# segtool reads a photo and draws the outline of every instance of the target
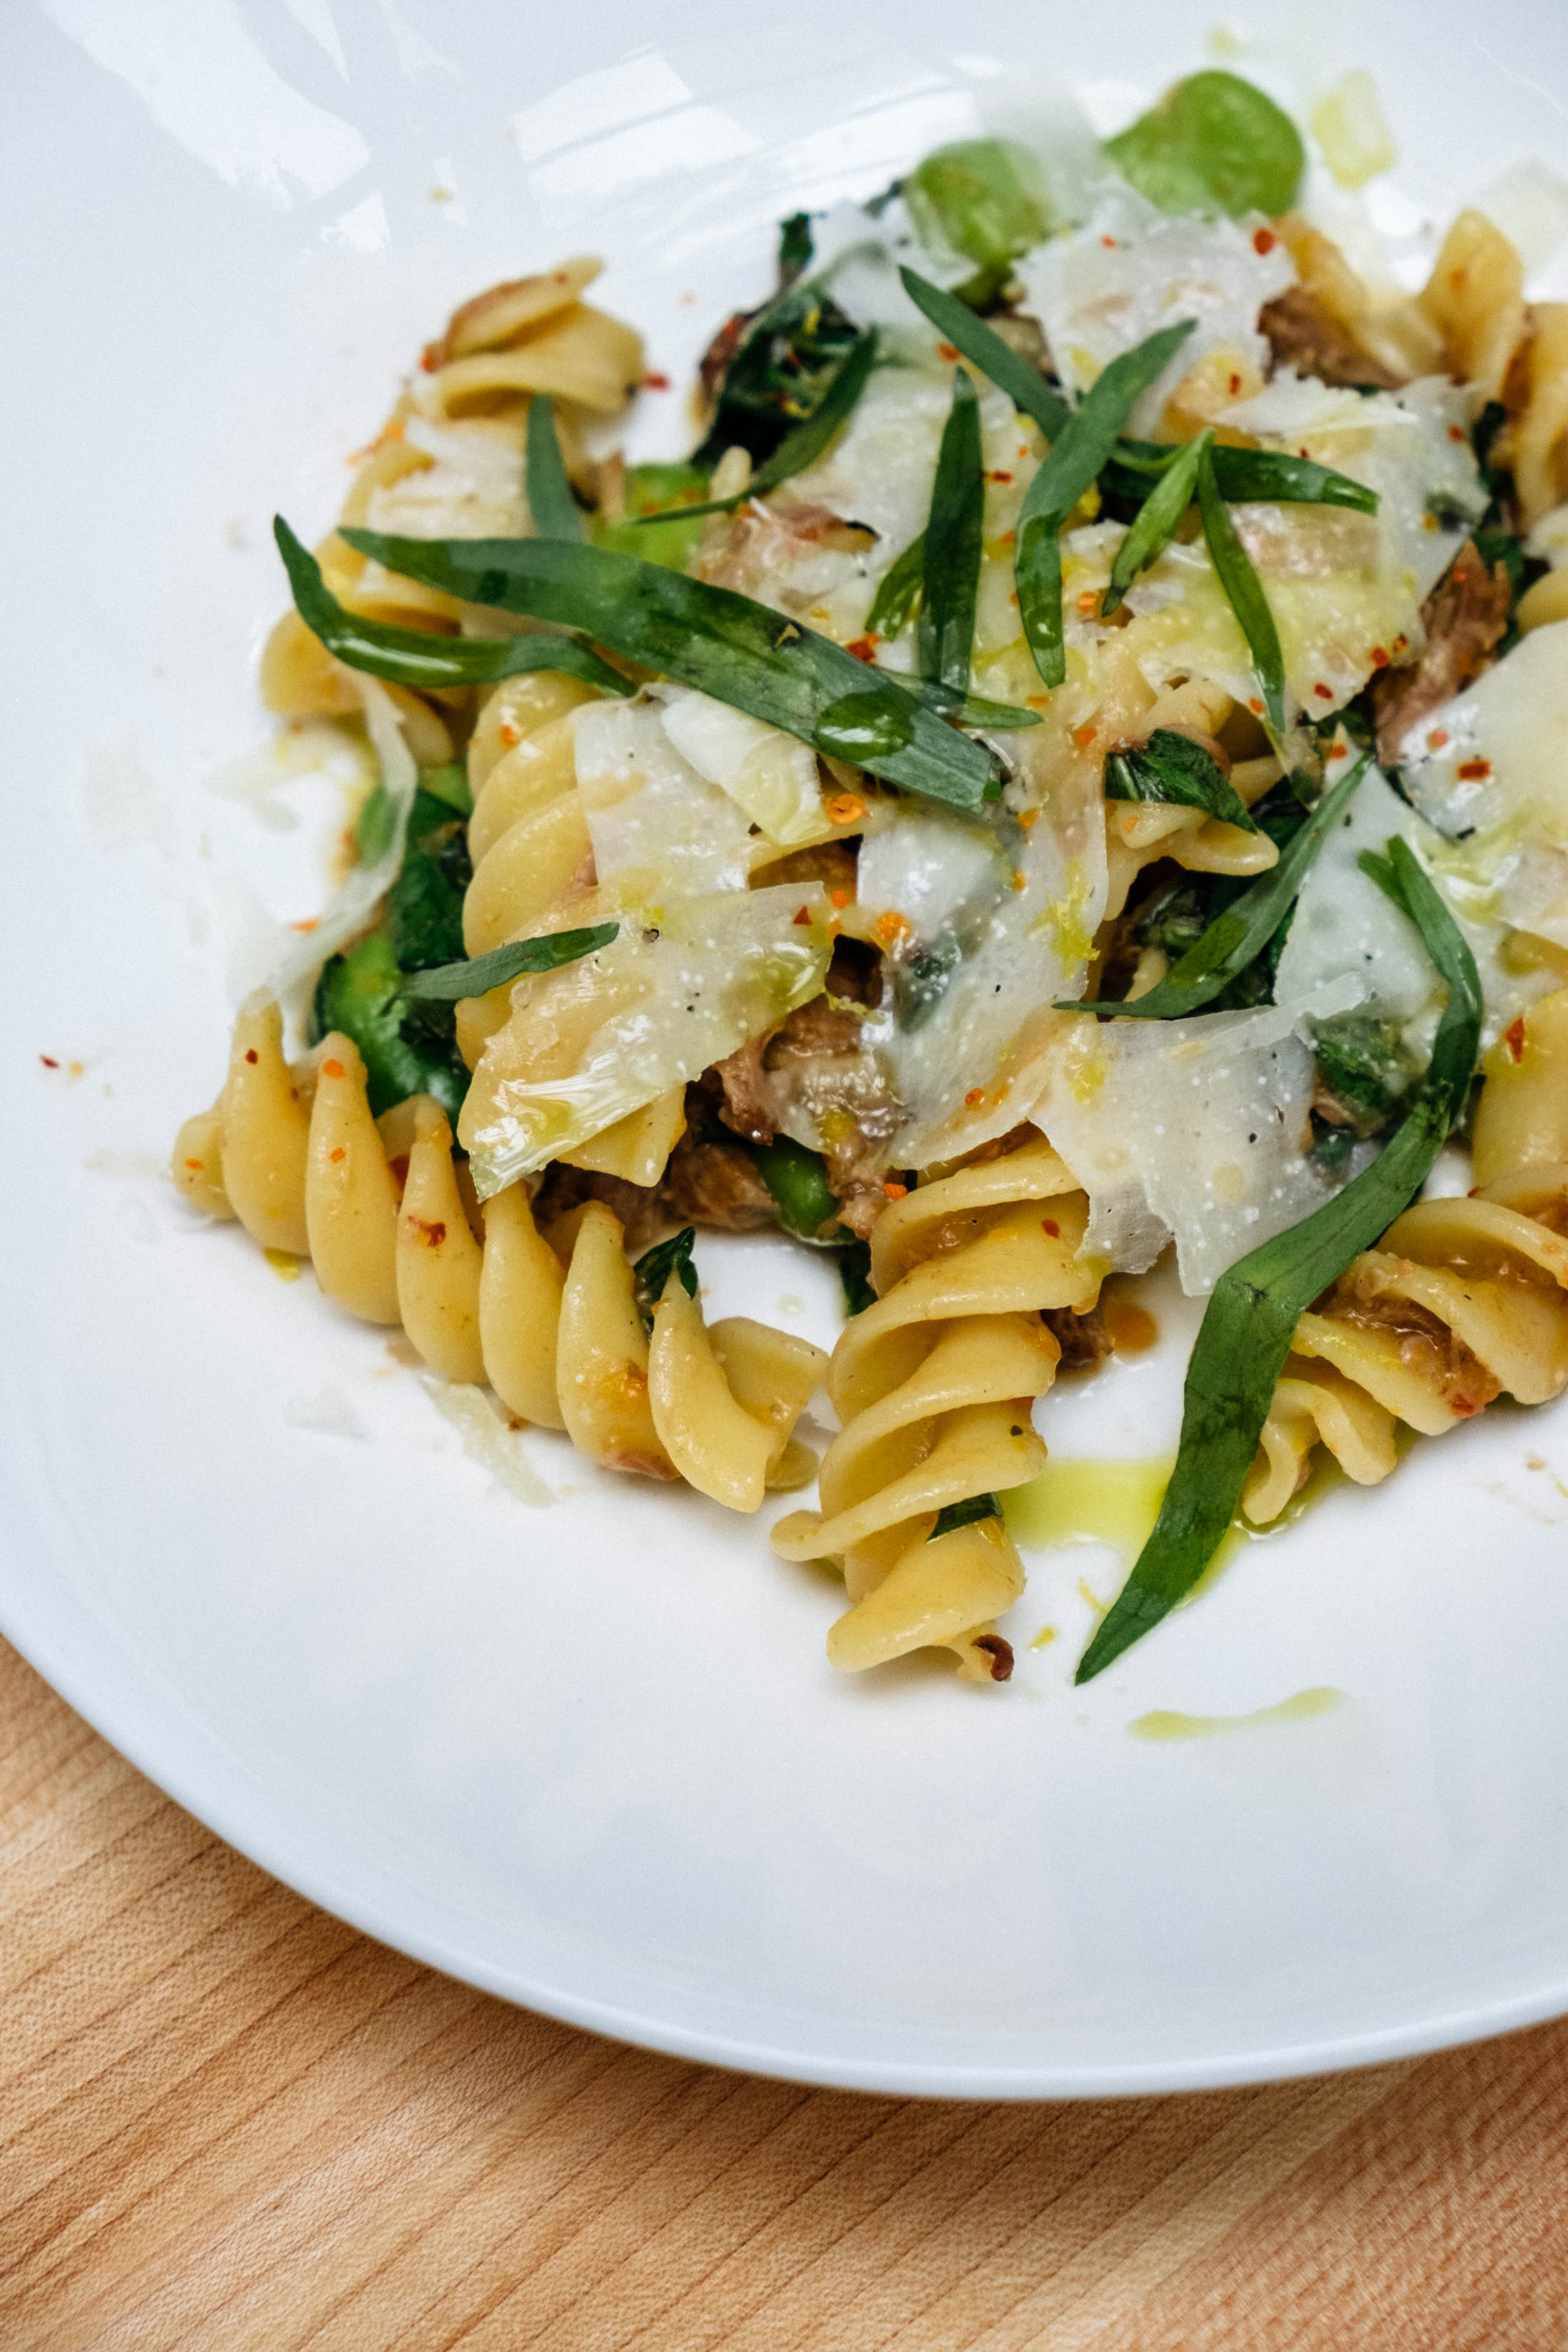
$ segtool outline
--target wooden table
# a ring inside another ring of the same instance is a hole
[[[164,1799],[0,1646],[0,2352],[621,2352],[790,2351],[939,2352],[1561,2352],[1568,2343],[1568,2024],[1352,2076],[1201,2096],[1056,2105],[923,2104],[747,2079],[617,2046],[501,2005],[370,1943],[268,1879]]]

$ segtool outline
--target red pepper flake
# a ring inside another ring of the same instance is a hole
[[[662,371],[649,371],[642,380],[644,388],[653,391],[664,392],[671,389],[671,378]]]
[[[833,824],[841,825],[850,824],[863,817],[866,812],[864,802],[855,793],[847,792],[833,795],[825,803],[826,812]]]
[[[1319,682],[1314,685],[1312,689],[1315,696],[1326,701],[1332,701],[1332,690],[1326,683]]]
[[[869,663],[874,661],[877,645],[879,641],[876,634],[868,633],[848,644],[846,650],[861,662]]]
[[[1087,591],[1079,593],[1077,599],[1077,609],[1081,617],[1089,617],[1094,614],[1100,601],[1100,593],[1094,591]]]
[[[956,362],[961,356],[957,348],[950,342],[942,340],[938,346],[939,354],[944,362]]]
[[[1435,751],[1440,750],[1447,744],[1450,739],[1447,730],[1438,727],[1428,733],[1427,741],[1428,749]]]
[[[321,1075],[331,1080],[342,1079],[346,1074],[344,1066],[341,1061],[335,1057],[330,1057],[321,1064]],[[254,1060],[257,1056],[252,1053],[247,1055],[247,1059]]]
[[[1389,666],[1390,656],[1386,648],[1379,646],[1372,648],[1369,655],[1373,668],[1382,668]]]
[[[502,720],[498,729],[498,734],[500,741],[510,749],[521,740],[522,730],[511,720]]]
[[[984,1088],[974,1087],[967,1091],[964,1097],[965,1107],[973,1108],[979,1105],[984,1099]]]
[[[1080,750],[1087,750],[1096,740],[1097,730],[1091,725],[1084,725],[1073,730],[1072,739],[1074,745]]]
[[[431,1221],[411,1216],[406,1221],[418,1234],[426,1245],[433,1248],[437,1247],[445,1241],[447,1234],[447,1226],[444,1221]]]
[[[1265,709],[1265,705],[1261,698],[1255,697],[1249,698],[1247,707],[1254,714],[1261,716]]]
[[[1115,237],[1109,235],[1102,235],[1100,241],[1104,247],[1110,249],[1116,249],[1118,241]]]
[[[1057,1222],[1048,1218],[1041,1218],[1041,1229],[1049,1238],[1056,1239],[1060,1238],[1060,1228]]]
[[[809,926],[812,919],[810,910],[807,907],[803,906],[792,919],[793,926]]]
[[[1275,232],[1266,227],[1259,227],[1254,234],[1252,240],[1255,251],[1261,256],[1267,255],[1273,249],[1278,241]]]
[[[1450,1407],[1457,1417],[1471,1417],[1482,1410],[1481,1402],[1456,1394],[1449,1400]]]
[[[908,1196],[909,1188],[902,1183],[895,1181],[884,1181],[883,1189],[885,1196],[890,1201],[899,1201]]]
[[[203,1172],[205,1163],[198,1158],[187,1158],[184,1162],[185,1167],[194,1172]]]
[[[255,1049],[247,1049],[245,1057],[247,1064],[253,1066],[258,1064],[258,1052]]]
[[[1040,814],[1039,809],[1027,809],[1019,813],[1017,820],[1020,829],[1026,833],[1031,830],[1037,821]]]
[[[334,1163],[342,1162],[346,1157],[346,1148],[339,1146],[333,1149],[329,1156],[331,1160]]]
[[[988,475],[987,478],[995,483],[1005,484],[1011,483],[1015,478],[1012,472],[1005,470],[992,470]]]
[[[1492,772],[1489,761],[1483,758],[1477,758],[1460,763],[1457,770],[1458,777],[1464,780],[1483,780],[1489,778]]]
[[[1407,647],[1409,640],[1405,634],[1402,633],[1394,637],[1394,647],[1396,652],[1402,652]]]
[[[1504,1033],[1504,1042],[1509,1049],[1511,1059],[1517,1066],[1522,1059],[1525,1043],[1525,1018],[1521,1015],[1517,1017]]]
[[[58,1058],[46,1055],[40,1054],[39,1060],[46,1068],[58,1070],[60,1066]],[[255,1060],[256,1056],[253,1052],[248,1058]]]
[[[830,902],[836,909],[842,910],[849,902],[850,894],[847,888],[839,887],[830,891]]]
[[[1242,385],[1242,377],[1238,373],[1231,372],[1228,376],[1227,381],[1229,393],[1233,397],[1240,392]]]
[[[1458,444],[1463,444],[1466,438],[1463,429],[1457,425],[1452,424],[1447,428],[1449,439]]]

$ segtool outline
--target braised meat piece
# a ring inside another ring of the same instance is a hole
[[[1043,1311],[1042,1318],[1060,1345],[1060,1370],[1064,1372],[1094,1369],[1114,1351],[1114,1344],[1098,1306],[1082,1314],[1066,1308]]]
[[[1510,577],[1503,562],[1489,570],[1470,541],[1466,541],[1422,608],[1426,642],[1417,662],[1376,676],[1370,689],[1380,764],[1398,765],[1415,731],[1427,716],[1461,691],[1491,665],[1492,651],[1508,628],[1511,599]]]
[[[1297,284],[1266,305],[1259,313],[1258,325],[1269,341],[1276,367],[1285,366],[1338,386],[1397,389],[1405,381],[1366,352],[1320,297],[1304,287]]]

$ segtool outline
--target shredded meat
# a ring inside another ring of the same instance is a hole
[[[666,1221],[676,1225],[695,1224],[712,1229],[742,1233],[770,1228],[777,1223],[775,1205],[752,1160],[739,1144],[694,1139],[689,1131],[677,1145],[658,1190]]]
[[[1043,1311],[1042,1318],[1061,1347],[1060,1369],[1063,1372],[1094,1369],[1114,1351],[1114,1342],[1106,1327],[1099,1307],[1081,1314],[1067,1308]]]
[[[856,890],[858,842],[857,838],[827,841],[789,853],[755,872],[755,885],[760,887],[820,882],[830,890],[844,890],[852,899]],[[830,975],[827,985],[831,991],[835,986]]]
[[[804,1062],[857,1055],[859,1048],[859,1021],[854,1013],[834,1007],[825,992],[800,1007],[766,1037],[755,1039],[716,1066],[725,1100],[720,1115],[726,1124],[752,1143],[771,1143],[783,1123],[790,1090],[789,1075]]]
[[[1014,1669],[1015,1656],[1011,1644],[999,1634],[975,1636],[972,1645],[976,1650],[985,1653],[990,1659],[990,1676],[994,1682],[1005,1682],[1010,1679]]]
[[[1510,606],[1510,583],[1502,562],[1489,572],[1472,541],[1467,541],[1422,608],[1426,644],[1414,665],[1386,671],[1375,677],[1370,689],[1379,760],[1384,766],[1397,765],[1410,737],[1426,717],[1474,681],[1491,663],[1492,650],[1507,630]]]
[[[698,572],[705,581],[760,598],[778,609],[805,611],[821,592],[814,572],[810,587],[796,591],[788,576],[804,562],[826,551],[861,557],[876,544],[876,533],[818,505],[802,503],[796,505],[748,503],[739,508],[721,543],[711,554],[699,559]]]
[[[1259,326],[1270,342],[1275,366],[1284,365],[1334,385],[1397,389],[1406,379],[1392,372],[1363,349],[1351,332],[1315,292],[1297,284],[1266,305],[1259,313]]]
[[[586,1201],[597,1201],[608,1206],[624,1226],[627,1249],[634,1256],[669,1229],[658,1187],[642,1187],[620,1178],[595,1171],[578,1170],[557,1161],[549,1167],[533,1202],[533,1214],[541,1228]]]
[[[1432,1383],[1450,1410],[1465,1417],[1479,1412],[1500,1392],[1500,1382],[1441,1319],[1393,1288],[1388,1265],[1397,1264],[1371,1252],[1355,1265],[1330,1294],[1329,1310],[1352,1324],[1395,1332],[1401,1360]]]

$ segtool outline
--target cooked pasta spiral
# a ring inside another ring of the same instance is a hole
[[[804,1484],[815,1464],[792,1432],[828,1360],[821,1349],[741,1317],[709,1327],[678,1284],[656,1309],[651,1342],[645,1329],[619,1222],[603,1203],[587,1202],[542,1234],[521,1182],[479,1204],[454,1154],[447,1115],[428,1095],[410,1097],[376,1119],[370,1111],[363,1063],[347,1037],[330,1034],[310,1063],[291,1068],[284,1057],[279,1008],[268,1003],[242,1011],[236,1026],[228,1077],[216,1108],[186,1122],[176,1142],[173,1174],[188,1199],[212,1215],[236,1217],[262,1246],[311,1258],[321,1290],[362,1320],[402,1327],[421,1358],[445,1380],[489,1386],[521,1420],[567,1432],[576,1448],[602,1465],[687,1482],[732,1509],[756,1510],[767,1487]]]
[[[1376,1485],[1395,1466],[1394,1423],[1439,1435],[1506,1392],[1523,1404],[1544,1402],[1568,1388],[1568,990],[1560,990],[1521,1015],[1489,1056],[1473,1141],[1477,1187],[1468,1196],[1421,1202],[1394,1221],[1377,1248],[1362,1254],[1315,1310],[1301,1318],[1243,1498],[1246,1516],[1259,1525],[1278,1517],[1306,1475],[1314,1446],[1321,1442],[1356,1484]]]
[[[852,1672],[926,1646],[952,1647],[969,1678],[1005,1679],[1012,1655],[990,1622],[1023,1591],[1023,1566],[1000,1518],[987,1517],[933,1537],[937,1516],[944,1507],[1025,1483],[1043,1464],[1046,1450],[1030,1423],[1031,1401],[1051,1386],[1061,1351],[1041,1312],[1093,1307],[1104,1269],[1074,1256],[1087,1223],[1087,1202],[1061,1160],[1037,1137],[1005,1155],[920,1186],[884,1213],[872,1237],[872,1276],[879,1299],[847,1326],[830,1361],[826,1387],[842,1425],[821,1465],[821,1511],[793,1514],[773,1530],[773,1548],[794,1560],[830,1555],[841,1562],[851,1605],[828,1633],[828,1657]]]

